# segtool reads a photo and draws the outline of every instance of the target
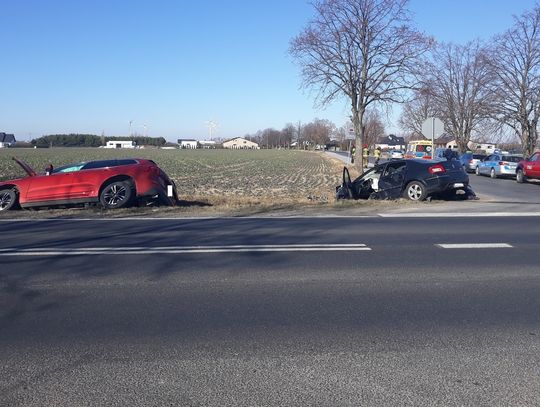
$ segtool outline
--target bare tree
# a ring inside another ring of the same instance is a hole
[[[291,144],[295,136],[296,131],[296,127],[295,125],[291,123],[287,123],[283,129],[281,131],[282,135],[281,140],[281,146],[289,147]]]
[[[540,7],[538,4],[532,11],[526,12],[520,17],[515,19],[514,25],[508,30],[495,38],[491,52],[490,65],[495,79],[491,88],[492,96],[496,102],[494,113],[494,118],[512,128],[520,138],[525,154],[530,155],[535,150],[538,139],[538,121],[540,117]]]
[[[373,104],[387,104],[404,101],[406,92],[413,83],[411,73],[419,57],[431,47],[431,41],[410,26],[410,18],[407,8],[408,0],[318,0],[313,3],[316,16],[301,33],[291,41],[290,52],[301,66],[304,86],[318,88],[318,101],[324,106],[340,97],[346,97],[351,105],[351,118],[354,128],[357,146],[364,146],[364,117],[367,107]],[[357,164],[362,169],[364,164],[361,154]]]
[[[331,135],[335,132],[335,125],[330,121],[322,119],[315,119],[314,121],[309,123],[304,126],[303,131],[304,138],[312,145],[323,145],[327,143],[330,139]]]
[[[486,63],[485,52],[479,41],[473,41],[465,45],[443,44],[437,47],[433,54],[432,61],[425,64],[426,76],[425,89],[429,90],[434,107],[445,123],[446,132],[454,136],[460,150],[465,151],[473,133],[488,116],[491,109],[487,85],[490,79],[490,72]]]
[[[415,91],[413,99],[405,103],[399,119],[400,128],[410,137],[415,138],[423,138],[422,133],[422,125],[427,118],[439,116],[430,90],[426,89],[421,89],[416,91]]]
[[[371,109],[366,111],[364,118],[364,144],[360,147],[368,146],[368,148],[377,144],[378,139],[385,135],[385,127],[383,122],[381,118],[380,112],[374,109]]]

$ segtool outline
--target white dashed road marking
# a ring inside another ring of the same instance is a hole
[[[446,249],[473,249],[494,248],[513,248],[513,246],[509,244],[505,243],[466,243],[462,244],[437,244],[436,246]]]

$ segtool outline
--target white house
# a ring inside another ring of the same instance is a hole
[[[105,148],[121,149],[122,148],[128,149],[132,149],[136,147],[135,142],[133,141],[119,141],[113,140],[115,141],[107,141]]]
[[[245,139],[240,137],[237,137],[223,142],[223,148],[230,149],[260,149],[259,145],[256,143]]]
[[[376,141],[375,148],[380,148],[383,150],[391,150],[395,149],[400,150],[406,150],[406,143],[403,137],[399,137],[392,134],[388,135],[390,136],[385,137],[381,137]]]
[[[180,148],[183,149],[196,149],[198,146],[198,141],[193,139],[179,139],[178,142]]]

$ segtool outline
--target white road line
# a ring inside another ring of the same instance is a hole
[[[378,214],[379,217],[386,218],[447,218],[470,217],[540,217],[540,212],[484,212],[480,213],[474,212],[463,213],[457,212],[443,212],[440,213],[432,212],[430,213],[384,213]]]
[[[446,249],[472,249],[493,248],[513,248],[513,246],[509,244],[505,243],[466,243],[462,244],[437,244],[436,246]]]
[[[303,252],[334,251],[371,251],[371,249],[364,244],[338,244],[316,245],[298,244],[296,245],[243,245],[221,246],[190,246],[168,247],[119,247],[87,248],[38,248],[20,249],[16,248],[0,249],[0,256],[60,256],[83,255],[93,255],[97,254],[108,255],[116,255],[121,254],[125,255],[168,254],[213,253],[238,253],[261,252]]]

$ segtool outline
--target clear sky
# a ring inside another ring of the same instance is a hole
[[[129,134],[131,120],[133,132],[164,137],[171,141],[181,138],[208,138],[207,122],[214,119],[219,126],[213,135],[225,138],[244,135],[269,127],[280,129],[288,122],[309,122],[315,118],[328,119],[340,127],[348,120],[348,108],[344,100],[323,110],[315,109],[313,95],[300,88],[299,70],[288,54],[289,41],[305,26],[312,14],[312,7],[304,0],[152,0],[0,0],[1,33],[0,38],[0,132],[14,133],[19,141],[47,134],[66,133],[85,133],[121,136]],[[476,38],[486,39],[512,26],[512,16],[534,7],[535,0],[410,0],[410,6],[418,28],[440,41],[463,43]],[[395,117],[400,108],[396,106],[387,126],[388,131],[397,132]]]

